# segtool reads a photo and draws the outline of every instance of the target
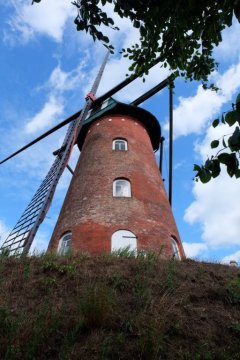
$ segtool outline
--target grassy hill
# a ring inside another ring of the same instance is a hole
[[[0,359],[12,360],[19,359],[29,360],[38,359],[78,359],[83,360],[106,359],[173,359],[196,360],[227,359],[231,360],[240,359],[240,269],[218,264],[204,263],[187,260],[182,262],[161,260],[161,256],[150,254],[136,258],[128,254],[118,256],[106,255],[95,257],[84,254],[61,257],[49,254],[44,256],[20,259],[0,257]]]

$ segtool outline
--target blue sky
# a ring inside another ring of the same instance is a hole
[[[31,1],[21,0],[0,1],[1,6],[0,66],[1,90],[0,95],[0,158],[2,159],[70,115],[80,109],[105,54],[105,48],[100,44],[93,43],[90,37],[76,31],[73,22],[76,11],[70,0],[44,0],[38,5],[31,6]],[[228,261],[232,259],[240,261],[240,180],[230,179],[223,171],[222,176],[205,185],[193,182],[193,163],[199,163],[212,153],[208,143],[230,131],[221,126],[214,130],[209,124],[222,112],[230,108],[240,90],[240,45],[239,38],[240,26],[235,20],[233,26],[223,32],[223,42],[214,52],[219,65],[219,71],[212,74],[212,78],[221,90],[217,93],[203,90],[198,82],[188,83],[181,79],[176,80],[174,99],[174,147],[173,210],[186,253],[190,257],[213,261]],[[52,152],[60,146],[66,130],[65,127],[21,154],[0,166],[0,237],[2,242],[22,213],[47,172],[54,159]],[[65,172],[58,186],[52,206],[35,239],[32,250],[42,251],[46,248],[71,177],[69,173]],[[146,79],[146,84],[138,80],[115,96],[118,100],[128,103],[166,78],[169,72],[158,65],[153,68]],[[117,53],[109,61],[98,94],[103,93],[124,79],[129,63]],[[160,121],[166,139],[168,138],[168,93],[164,90],[140,106],[152,112]],[[132,28],[130,21],[117,19],[121,32],[106,30],[116,48],[129,45],[138,39],[137,30]],[[163,175],[166,185],[168,181],[168,141],[166,140],[164,154]],[[79,154],[79,149],[75,149],[69,165],[74,167]]]

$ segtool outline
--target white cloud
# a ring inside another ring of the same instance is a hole
[[[10,231],[2,220],[0,220],[0,245],[5,241],[7,237],[10,232]]]
[[[183,98],[185,97],[179,97],[179,105],[174,110],[174,134],[175,138],[188,135],[194,133],[200,133],[209,120],[213,120],[214,116],[217,116],[222,106],[231,99],[234,94],[240,87],[240,62],[239,64],[231,66],[226,72],[221,75],[219,74],[215,74],[215,78],[216,84],[221,90],[217,93],[210,90],[203,90],[201,86],[199,86],[195,95],[191,97]],[[168,124],[165,124],[164,129],[168,130]]]
[[[178,107],[174,111],[174,135],[175,137],[188,135],[192,133],[199,133],[208,120],[214,116],[218,111],[223,103],[221,95],[215,93],[209,90],[205,91],[199,85],[196,95],[192,97],[186,98],[180,97]],[[166,125],[164,127],[166,130]]]
[[[240,245],[240,204],[237,200],[239,192],[239,179],[234,178],[230,178],[226,172],[225,168],[222,168],[220,176],[206,184],[199,183],[194,183],[193,188],[193,194],[195,199],[187,209],[186,209],[184,218],[186,222],[193,225],[199,222],[202,226],[202,238],[208,246],[215,248],[225,246]],[[210,144],[212,140],[217,139],[221,140],[224,135],[228,135],[234,130],[226,125],[219,125],[217,128],[209,127],[202,142],[197,144],[195,147],[195,151],[199,158],[199,162],[204,162],[207,158],[216,153],[218,149],[211,149]],[[229,86],[232,90],[235,86],[235,85],[233,86]]]
[[[70,91],[75,90],[79,88],[82,88],[87,76],[86,71],[86,64],[88,60],[88,54],[85,54],[82,59],[80,63],[77,67],[73,69],[68,72],[66,72],[62,70],[60,65],[57,65],[53,70],[47,82],[42,88],[46,88],[45,87],[49,88],[51,92],[53,92],[61,94],[66,91]]]
[[[234,18],[233,23],[231,27],[225,29],[222,33],[222,39],[223,39],[219,46],[214,49],[214,55],[218,61],[222,62],[223,60],[227,61],[229,60],[233,62],[234,61],[239,61],[240,55],[240,49],[239,34],[240,26],[236,18]]]
[[[238,200],[239,188],[239,180],[230,177],[222,170],[221,176],[206,184],[199,183],[195,183],[193,189],[194,200],[185,212],[184,220],[190,224],[200,223],[202,226],[202,238],[206,243],[206,244],[216,248],[222,246],[240,245],[240,204]]]
[[[59,116],[64,114],[64,110],[65,106],[64,97],[66,91],[70,91],[75,90],[81,87],[85,80],[85,68],[87,56],[80,63],[77,67],[67,72],[64,71],[59,64],[54,68],[48,79],[44,85],[38,87],[38,90],[48,90],[49,92],[48,98],[46,102],[40,111],[30,119],[26,122],[25,129],[26,133],[31,134],[35,133],[40,130],[42,130],[51,125],[58,120]]]
[[[30,249],[30,254],[33,255],[38,255],[46,251],[49,241],[49,233],[45,232],[47,231],[39,230],[34,239]]]
[[[194,149],[201,161],[205,161],[206,159],[211,157],[211,156],[216,154],[216,152],[222,148],[223,148],[222,143],[223,136],[224,138],[226,143],[229,136],[234,130],[234,128],[235,127],[231,128],[226,124],[219,124],[218,127],[214,128],[212,126],[208,128],[205,137],[201,143],[196,143],[195,145],[195,149]],[[220,142],[219,148],[215,149],[211,149],[210,144],[213,140],[219,140]]]
[[[204,252],[208,250],[207,245],[203,243],[191,243],[183,242],[183,245],[185,253],[188,258],[194,258],[198,257],[198,256],[203,254]]]
[[[238,251],[234,253],[224,257],[222,260],[223,263],[225,263],[229,264],[231,260],[232,261],[235,261],[239,263],[240,263],[240,251]]]
[[[30,134],[36,133],[37,131],[42,130],[53,123],[59,116],[63,114],[64,108],[61,98],[57,98],[51,95],[48,100],[44,105],[42,109],[30,120],[29,120],[25,126],[25,131]]]
[[[11,34],[9,36],[9,31],[5,33],[6,39],[16,38],[20,37],[24,42],[27,42],[37,34],[49,36],[57,42],[61,42],[62,40],[64,30],[68,19],[73,17],[76,13],[76,10],[70,1],[66,1],[52,0],[42,1],[38,4],[31,5],[31,0],[26,5],[26,1],[20,0],[11,0],[10,5],[14,7],[14,12],[9,21],[10,30]]]
[[[160,68],[160,64],[157,64],[150,70],[145,82],[143,82],[141,78],[136,79],[122,90],[112,96],[121,101],[125,102],[129,102],[134,100],[141,95],[159,83],[163,80],[166,79],[169,74],[168,70],[164,68]],[[120,83],[126,79],[126,74],[129,73],[128,70],[130,63],[128,59],[122,57],[120,58],[110,58],[110,59],[107,65],[100,84],[99,89],[97,93],[98,96],[106,92],[116,85]],[[96,75],[100,65],[98,64],[91,72],[91,76],[86,86],[85,87],[85,91],[89,90],[94,79]]]

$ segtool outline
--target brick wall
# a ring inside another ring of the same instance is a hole
[[[105,116],[93,123],[89,128],[75,172],[49,245],[49,250],[56,250],[60,239],[66,231],[72,231],[72,249],[97,253],[104,251],[111,251],[111,237],[114,232],[121,229],[128,230],[134,233],[137,238],[138,249],[149,250],[157,250],[163,245],[163,254],[167,257],[172,256],[173,252],[170,239],[172,235],[177,240],[181,255],[185,256],[183,250],[178,232],[159,172],[158,168],[147,131],[139,121],[129,116],[115,115],[111,116]],[[131,184],[131,198],[113,197],[113,181],[117,178],[124,178],[129,180]],[[116,138],[125,138],[128,143],[128,151],[112,151],[112,141]]]

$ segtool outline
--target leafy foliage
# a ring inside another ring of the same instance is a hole
[[[99,40],[113,53],[114,48],[109,39],[102,30],[105,26],[116,30],[120,30],[115,24],[113,19],[108,14],[110,3],[113,7],[113,11],[123,18],[131,19],[133,27],[139,30],[140,37],[139,42],[121,51],[124,57],[128,57],[132,62],[128,70],[140,76],[148,73],[150,67],[157,62],[161,62],[161,66],[170,68],[172,73],[171,78],[171,84],[175,77],[181,76],[189,80],[201,80],[204,88],[218,89],[212,84],[208,85],[208,78],[210,74],[218,65],[213,57],[213,48],[218,45],[222,40],[221,32],[227,27],[231,27],[234,14],[240,23],[240,0],[205,0],[201,1],[195,0],[163,0],[159,3],[155,0],[140,1],[106,0],[75,0],[71,3],[77,8],[77,15],[74,22],[78,31],[85,31],[91,35],[94,41]],[[226,142],[226,134],[223,138],[212,141],[211,148],[216,149],[222,144],[223,148],[218,151],[216,155],[206,160],[205,164],[201,166],[195,164],[193,170],[197,172],[195,179],[205,183],[218,176],[221,171],[220,163],[225,165],[229,176],[239,178],[240,174],[239,162],[240,138],[240,93],[237,98],[235,108],[220,119],[215,119],[211,125],[215,128],[221,123],[231,126],[235,125],[235,130]],[[33,0],[32,3],[38,3],[42,0]]]
[[[131,20],[133,26],[139,30],[140,36],[140,41],[126,49],[122,49],[123,56],[129,58],[132,62],[129,70],[140,75],[147,74],[150,67],[157,59],[162,62],[163,67],[169,66],[172,71],[172,77],[182,76],[190,80],[202,80],[204,87],[207,87],[208,75],[218,66],[212,55],[214,45],[218,45],[222,41],[221,33],[224,28],[231,26],[233,14],[240,20],[240,0],[178,0],[163,0],[159,3],[155,0],[140,1],[130,0],[126,1],[118,0],[74,0],[73,4],[77,10],[75,22],[78,31],[85,31],[91,35],[94,41],[99,39],[112,53],[115,49],[110,43],[109,38],[102,31],[102,25],[118,30],[112,18],[108,16],[109,4],[112,4],[114,12],[122,18],[127,18]],[[33,2],[39,2],[42,0],[33,0]],[[210,87],[215,88],[211,83]]]
[[[213,178],[217,177],[220,174],[221,170],[220,164],[225,165],[228,175],[231,177],[235,176],[236,178],[240,178],[240,169],[239,165],[240,151],[240,127],[239,129],[240,121],[240,93],[236,100],[236,105],[233,104],[233,110],[226,113],[225,118],[223,114],[221,119],[215,119],[212,123],[212,125],[215,129],[221,123],[226,124],[230,127],[235,125],[235,129],[230,136],[224,135],[221,139],[213,140],[211,143],[211,148],[213,149],[218,148],[221,144],[222,148],[215,154],[217,155],[211,157],[211,159],[207,159],[204,165],[200,166],[196,164],[194,166],[194,171],[197,171],[195,178],[196,181],[200,180],[203,183],[207,183]]]

